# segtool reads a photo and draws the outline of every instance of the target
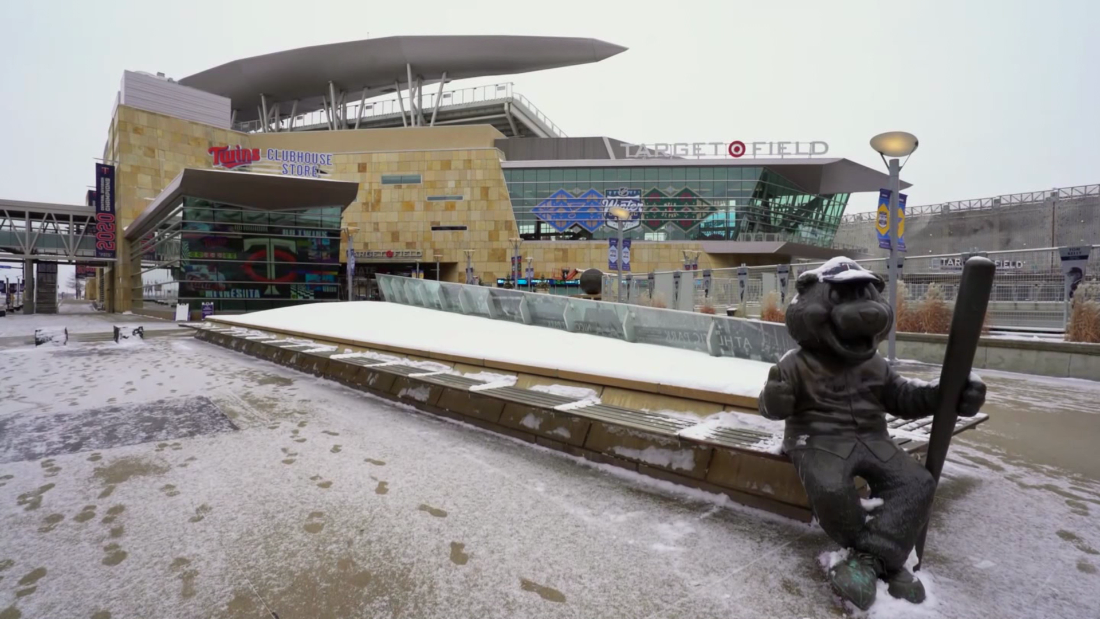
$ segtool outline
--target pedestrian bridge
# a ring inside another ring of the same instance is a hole
[[[96,261],[95,236],[95,209],[90,206],[19,201],[0,198],[0,259],[27,260],[31,259],[65,261]],[[113,262],[100,258],[101,262]]]

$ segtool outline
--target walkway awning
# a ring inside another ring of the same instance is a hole
[[[160,221],[161,216],[174,207],[178,199],[185,196],[269,211],[293,210],[320,207],[339,207],[343,209],[355,200],[358,190],[358,182],[331,180],[208,169],[188,169],[178,175],[125,230],[125,239],[132,240],[139,238]]]

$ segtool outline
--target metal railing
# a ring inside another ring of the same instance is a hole
[[[480,103],[500,101],[521,105],[521,111],[542,123],[554,137],[566,137],[565,133],[558,127],[526,97],[513,91],[513,83],[509,82],[447,91],[441,93],[431,92],[415,99],[427,119],[437,104],[437,98],[441,110]],[[403,114],[410,115],[408,96],[395,96],[387,99],[351,102],[344,105],[345,117],[349,126],[354,126],[356,118],[361,118],[361,122],[386,117],[399,117]],[[308,130],[333,126],[333,120],[328,109],[323,108],[306,114],[297,115],[293,118],[280,118],[278,131],[290,131],[293,119],[293,130]],[[259,132],[264,124],[261,119],[235,123],[233,130],[249,133]]]
[[[965,211],[996,209],[1015,205],[1041,203],[1047,200],[1074,199],[1100,196],[1100,184],[1055,188],[1048,190],[1001,195],[984,198],[963,200],[942,203],[908,207],[906,209],[906,218],[932,214],[941,214]],[[877,212],[868,212],[847,214],[842,217],[841,223],[856,223],[877,220]]]
[[[795,346],[784,325],[773,323],[643,307],[578,298],[379,274],[376,278],[384,298],[388,302],[422,307],[442,311],[606,337],[634,343],[644,343],[703,352],[715,356],[737,357],[774,363],[788,350]]]
[[[787,289],[781,290],[782,279],[777,264],[746,267],[743,282],[736,268],[655,272],[651,274],[633,274],[628,281],[624,275],[624,287],[628,289],[627,302],[647,305],[654,305],[690,311],[710,307],[720,314],[731,308],[741,317],[759,317],[767,295],[774,290],[781,306],[788,305],[795,292],[795,282],[800,273],[821,266],[823,261],[788,264]],[[986,322],[989,327],[1017,330],[1064,331],[1069,313],[1058,248],[1039,248],[1023,250],[980,252],[998,264]],[[951,306],[956,298],[963,263],[970,254],[955,253],[905,257],[900,281],[907,303],[913,308],[927,296],[931,287],[936,286],[944,302]],[[1093,246],[1083,283],[1100,282],[1100,246]],[[855,261],[887,280],[887,258],[873,258]],[[604,290],[611,295],[617,291],[617,275],[612,273],[604,273]],[[674,280],[688,288],[672,287],[662,282]]]

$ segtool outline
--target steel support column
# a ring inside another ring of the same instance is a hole
[[[357,129],[359,128],[361,118],[362,118],[367,92],[367,88],[365,86],[362,91],[361,97],[360,104],[357,111],[357,116],[355,122],[354,128]]]
[[[409,102],[409,111],[411,123],[412,126],[417,126],[415,105],[414,102],[414,83],[412,77],[411,63],[406,65],[407,73],[407,78]]]
[[[395,80],[395,91],[398,96],[397,97],[403,125],[403,127],[407,127],[409,125],[406,121],[405,111],[403,103],[403,98],[401,95],[401,91],[400,82]]]
[[[430,119],[429,126],[434,126],[437,113],[441,103],[441,98],[444,85],[447,79],[447,72],[443,71],[440,81],[435,103]]]
[[[269,123],[269,113],[266,96],[261,92],[261,116],[262,120],[263,132],[267,132]]]

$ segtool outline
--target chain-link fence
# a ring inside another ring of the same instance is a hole
[[[791,264],[644,274],[635,274],[628,280],[624,277],[624,302],[691,311],[705,311],[754,318],[759,317],[770,292],[777,306],[786,306],[795,292],[795,281],[800,273],[822,266],[822,261]],[[1058,247],[1014,251],[979,252],[995,262],[997,269],[988,312],[988,327],[1020,330],[1063,331],[1069,313]],[[909,303],[919,303],[935,288],[945,303],[951,306],[956,298],[963,264],[970,254],[946,254],[904,257],[899,294],[904,294]],[[1100,281],[1100,246],[1093,246],[1082,283]],[[888,281],[888,261],[885,257],[856,261]],[[604,280],[605,299],[617,299],[616,274],[606,274]],[[662,280],[673,280],[686,285],[662,286]]]

